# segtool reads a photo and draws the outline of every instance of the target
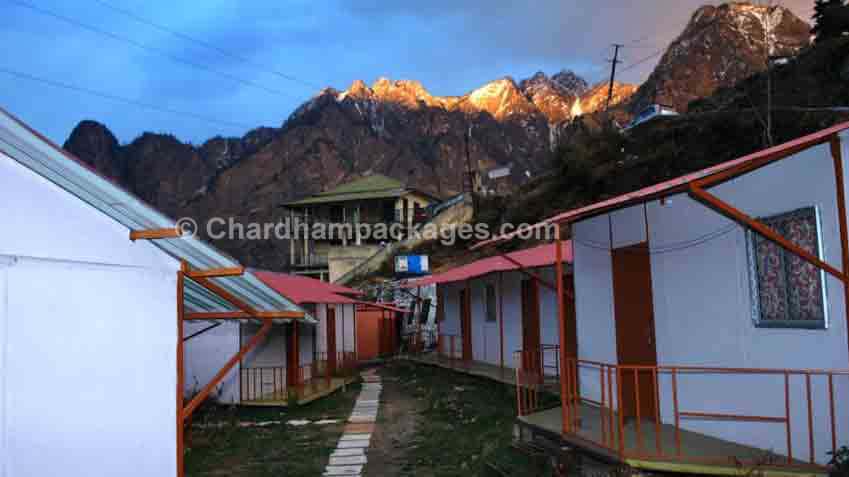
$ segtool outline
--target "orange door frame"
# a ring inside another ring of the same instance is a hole
[[[336,362],[336,317],[335,308],[333,308],[331,304],[326,304],[325,317],[325,329],[326,327],[325,345],[327,352],[327,372],[331,375],[335,372],[337,363]]]
[[[560,341],[559,354],[561,374],[560,379],[561,409],[562,431],[566,432],[571,430],[570,415],[571,396],[566,377],[570,375],[569,368],[568,356],[566,348],[566,318],[563,276],[561,228],[558,224],[555,229],[555,242],[556,246],[555,255],[555,266],[557,293],[557,302],[558,312],[557,316]]]

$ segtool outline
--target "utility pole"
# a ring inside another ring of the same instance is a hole
[[[770,0],[767,5],[767,12],[764,18],[764,43],[766,56],[767,78],[767,101],[766,120],[767,124],[765,133],[766,137],[767,146],[773,146],[772,129],[772,103],[773,99],[772,86],[772,66],[773,62],[771,38],[771,16],[773,9],[772,1]]]
[[[612,65],[609,86],[608,94],[606,102],[605,110],[606,112],[609,108],[612,98],[615,76],[617,64],[622,62],[618,58],[619,49],[625,46],[622,44],[613,44],[614,50],[614,55],[612,60],[608,60]]]
[[[465,147],[466,165],[467,185],[468,193],[471,195],[472,201],[473,214],[477,212],[477,202],[474,189],[474,178],[471,164],[470,151],[470,145],[472,130],[472,125],[470,124],[467,134],[465,136]]]

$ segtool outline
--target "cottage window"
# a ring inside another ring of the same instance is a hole
[[[755,323],[760,327],[806,328],[824,328],[826,323],[824,272],[818,268],[757,233],[748,231],[748,243],[752,281],[753,311]],[[822,257],[818,217],[815,207],[809,207],[759,220],[794,244],[818,257]]]
[[[497,322],[497,312],[496,293],[494,285],[488,283],[485,290],[486,296],[486,322]]]

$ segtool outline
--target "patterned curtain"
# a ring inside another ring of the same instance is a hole
[[[822,271],[790,252],[753,232],[755,263],[757,277],[760,320],[767,321],[824,320],[824,313]],[[818,238],[815,208],[806,208],[761,220],[765,224],[790,241],[818,257]]]

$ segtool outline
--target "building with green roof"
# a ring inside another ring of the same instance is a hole
[[[398,180],[381,174],[371,174],[340,185],[334,188],[284,204],[296,233],[290,241],[290,264],[297,273],[318,276],[323,279],[334,280],[378,251],[382,245],[404,235],[415,225],[428,219],[428,207],[438,202],[437,198],[421,190],[409,187]]]

